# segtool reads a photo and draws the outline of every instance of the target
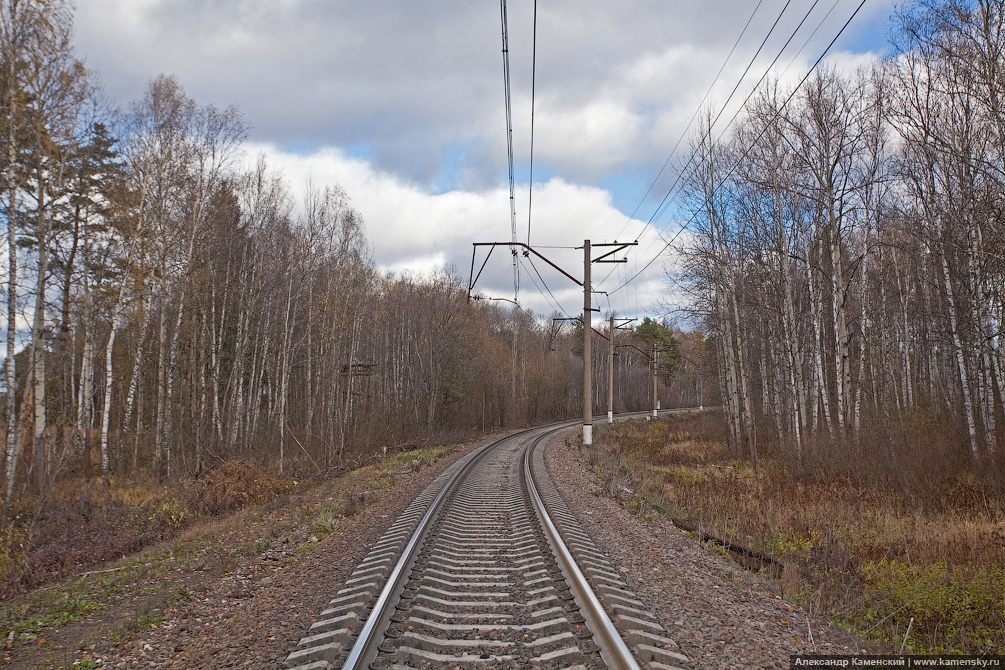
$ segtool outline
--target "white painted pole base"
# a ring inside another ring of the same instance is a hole
[[[657,409],[653,409],[652,415],[654,418],[658,416],[658,411]]]
[[[613,423],[613,413],[612,411],[608,411],[608,421],[609,423]]]
[[[592,444],[592,424],[583,424],[583,443],[588,446]]]

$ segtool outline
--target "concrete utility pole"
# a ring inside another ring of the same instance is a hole
[[[583,437],[585,445],[592,445],[592,354],[591,331],[592,330],[591,263],[595,262],[610,263],[626,263],[628,259],[614,259],[610,258],[630,246],[638,246],[638,241],[626,243],[601,243],[593,246],[614,248],[595,259],[591,259],[591,240],[584,240],[584,281],[580,282],[528,245],[517,242],[513,241],[509,243],[501,242],[473,243],[473,253],[468,288],[468,300],[480,298],[471,294],[485,267],[494,248],[498,246],[508,246],[514,250],[518,247],[526,250],[524,255],[533,254],[576,284],[583,286],[584,294],[583,328],[584,334],[584,360]],[[478,247],[490,247],[477,274],[475,274],[475,262]]]
[[[584,242],[584,304],[583,321],[584,345],[583,350],[584,364],[583,387],[583,437],[584,445],[592,445],[592,334],[591,315],[592,311],[591,288],[591,243],[587,238]]]
[[[613,424],[614,372],[614,355],[615,351],[614,334],[614,317],[612,313],[609,319],[609,347],[608,360],[609,364],[608,385],[608,422]]]
[[[658,416],[658,406],[657,383],[657,370],[658,366],[657,359],[657,348],[656,344],[652,344],[652,351],[651,359],[652,365],[652,379],[653,391],[652,395],[653,399],[653,416],[654,418]]]

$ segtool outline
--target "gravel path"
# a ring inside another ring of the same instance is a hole
[[[716,553],[657,514],[653,522],[642,522],[604,494],[584,461],[585,453],[565,443],[569,433],[561,432],[548,443],[544,460],[554,483],[582,525],[635,592],[699,668],[789,668],[789,654],[802,653],[850,654],[860,652],[857,641],[847,632],[782,600],[777,583],[752,573]]]

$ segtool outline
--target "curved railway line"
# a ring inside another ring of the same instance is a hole
[[[300,670],[426,668],[645,668],[657,670],[693,667],[584,532],[549,479],[539,445],[571,422],[523,431],[491,442],[450,467],[410,504],[374,546],[287,658],[285,667]]]

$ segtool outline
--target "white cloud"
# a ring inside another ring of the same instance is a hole
[[[425,185],[444,182],[455,188],[486,188],[506,173],[499,15],[495,6],[457,0],[429,3],[392,2],[362,3],[339,0],[87,0],[77,8],[78,44],[89,65],[101,73],[111,95],[124,103],[139,96],[146,81],[159,74],[175,74],[199,103],[238,104],[254,127],[255,140],[289,148],[316,150],[324,145],[366,150],[379,167]],[[662,164],[749,15],[750,3],[740,0],[668,4],[660,0],[609,3],[596,0],[556,0],[539,7],[537,85],[538,159],[555,174],[586,183],[601,183],[613,172]],[[517,165],[526,165],[529,142],[531,4],[509,7],[510,42]],[[723,98],[783,5],[783,0],[765,2],[716,90]],[[776,48],[802,15],[796,6],[787,13],[764,53]],[[841,4],[815,40],[828,40],[850,10]],[[443,166],[448,146],[464,146],[460,165]],[[856,21],[875,23],[889,3],[880,3]],[[815,44],[800,58],[805,64],[821,46]]]
[[[263,148],[300,193],[310,178],[317,184],[340,183],[364,217],[378,266],[393,271],[452,263],[466,276],[473,242],[510,240],[499,14],[496,5],[455,0],[432,3],[335,0],[89,0],[77,4],[77,31],[80,54],[100,74],[110,95],[124,105],[140,96],[147,81],[161,73],[174,74],[199,104],[238,105],[253,128],[249,156]],[[642,235],[640,222],[625,217],[660,169],[699,104],[753,8],[747,0],[712,0],[702,3],[668,3],[663,0],[553,0],[538,7],[535,174],[549,176],[534,189],[533,243],[560,246]],[[509,13],[516,174],[526,174],[529,161],[532,3],[511,3]],[[786,1],[765,1],[712,93],[711,106],[720,107]],[[621,311],[655,304],[663,290],[659,260],[630,287],[612,296],[612,307]],[[742,98],[806,11],[795,4],[786,14],[738,94]],[[841,3],[786,77],[807,66],[836,32],[856,3]],[[871,4],[851,27],[872,40],[892,0]],[[541,269],[545,280],[567,310],[579,311],[581,300],[565,278]],[[510,258],[507,253],[492,257],[490,288],[506,289]],[[552,249],[548,256],[579,277],[583,262],[574,249]],[[675,176],[667,170],[638,216],[647,218]],[[830,62],[850,69],[868,57],[839,45]],[[526,183],[518,189],[517,227],[521,239],[526,235]],[[628,257],[647,264],[659,249],[645,242]],[[526,275],[523,284],[536,311],[549,311]],[[608,290],[627,267],[615,267]],[[610,266],[598,266],[597,275],[610,273]],[[817,25],[815,15],[802,33]]]
[[[479,191],[453,191],[434,195],[392,174],[378,170],[370,162],[348,156],[333,147],[306,154],[289,153],[269,145],[251,145],[248,157],[264,153],[270,165],[283,171],[298,201],[302,198],[309,182],[318,187],[337,184],[346,190],[354,208],[362,214],[377,265],[383,270],[398,273],[408,270],[426,272],[453,264],[466,279],[470,267],[473,242],[507,242],[510,238],[508,188],[501,187]],[[611,289],[653,257],[662,244],[651,244],[653,233],[644,231],[643,222],[630,220],[612,205],[610,193],[596,187],[573,184],[557,178],[535,187],[531,240],[539,251],[572,276],[581,280],[583,269],[581,247],[585,238],[597,243],[643,238],[639,247],[629,252],[634,264],[594,266],[594,288]],[[536,269],[566,311],[579,313],[582,303],[582,289],[535,257],[533,267],[528,259],[522,262],[522,303],[540,313],[549,313],[552,307],[534,285]],[[476,289],[502,297],[512,296],[511,257],[507,248],[497,250]],[[614,307],[623,314],[632,300],[639,299],[638,308],[651,309],[656,307],[661,266],[657,261],[641,279],[650,281],[641,291],[633,286],[631,297],[616,297]],[[518,238],[526,239],[526,213],[518,221]],[[599,283],[612,270],[616,271],[602,288]],[[521,185],[521,199],[527,186]],[[485,257],[482,249],[478,263]]]

